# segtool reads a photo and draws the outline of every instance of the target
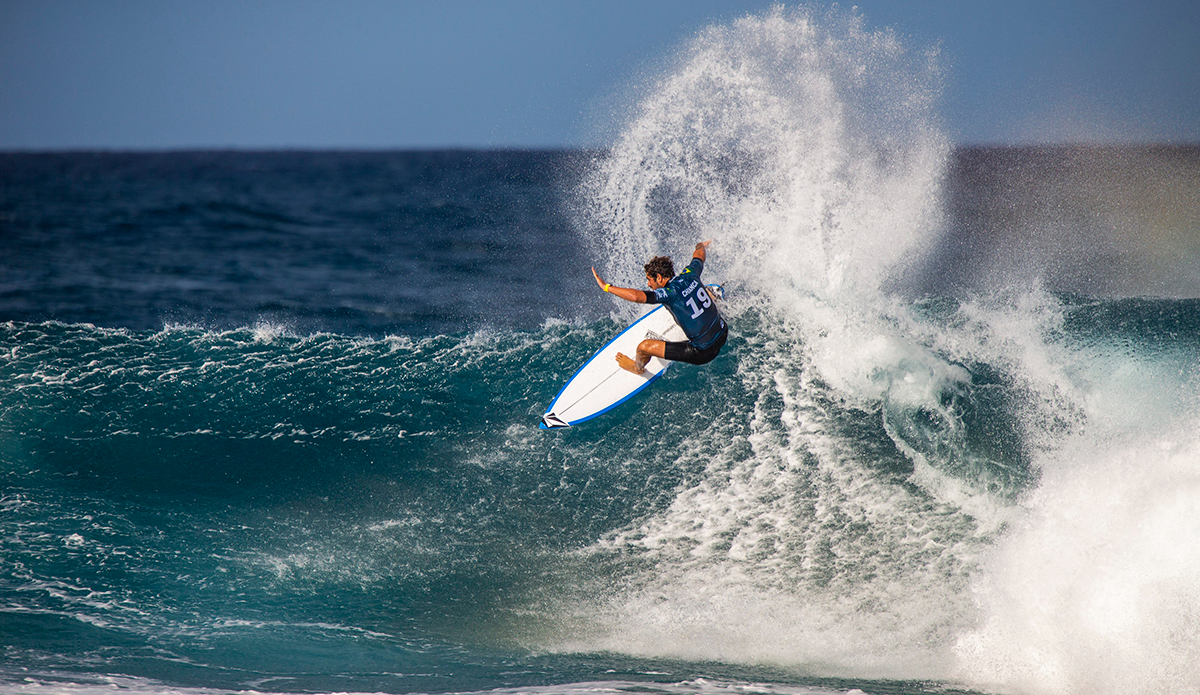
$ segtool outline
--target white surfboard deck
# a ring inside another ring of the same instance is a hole
[[[636,395],[664,374],[672,362],[652,356],[641,376],[619,367],[614,357],[619,352],[633,358],[638,344],[647,338],[675,341],[687,340],[686,334],[663,305],[657,305],[619,334],[590,358],[571,378],[554,399],[543,416],[539,426],[542,430],[569,427],[599,416],[619,406]],[[717,298],[722,296],[719,286],[709,285]]]

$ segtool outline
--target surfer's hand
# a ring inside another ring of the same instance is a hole
[[[591,269],[596,280],[601,289],[605,289],[606,284],[603,279],[599,276],[594,267],[591,268]]]
[[[695,250],[693,254],[693,258],[699,258],[702,262],[706,260],[706,247],[711,244],[713,240],[711,239],[706,241],[701,242],[696,244]]]
[[[700,250],[705,249],[713,242],[713,238],[702,242],[699,242],[696,246],[696,250]]]

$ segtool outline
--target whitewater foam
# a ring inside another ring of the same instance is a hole
[[[978,628],[961,635],[957,647],[963,676],[977,683],[1001,685],[1033,693],[1194,691],[1200,684],[1200,506],[1200,443],[1192,433],[1183,443],[1146,441],[1143,437],[1119,443],[1083,438],[1060,451],[1056,465],[1046,465],[1041,484],[1028,503],[1029,513],[1004,540],[973,587],[984,615]]]

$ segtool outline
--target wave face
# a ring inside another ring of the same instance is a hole
[[[1197,208],[1187,196],[1144,202],[1133,189],[1186,190],[1200,159],[1195,150],[951,149],[938,121],[938,60],[850,13],[780,9],[701,32],[637,96],[613,146],[603,152],[62,154],[0,156],[0,269],[0,585],[0,690],[8,692],[410,692],[923,693],[931,688],[1028,693],[1200,692],[1200,400],[1200,304],[1182,260]],[[674,368],[650,390],[602,418],[563,431],[538,431],[539,417],[567,377],[634,314],[595,290],[587,267],[594,262],[617,284],[641,285],[640,265],[657,253],[685,260],[696,241],[714,238],[704,278],[725,284],[731,340],[712,364]],[[1106,252],[1068,253],[1104,221]]]

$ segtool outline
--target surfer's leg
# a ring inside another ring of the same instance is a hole
[[[636,360],[630,358],[621,353],[616,354],[616,360],[621,367],[636,374],[643,374],[646,365],[651,357],[664,357],[665,342],[660,340],[646,339],[639,344],[636,353]]]
[[[661,340],[649,339],[645,339],[639,345],[636,352],[636,365],[638,368],[638,373],[642,373],[646,364],[648,363],[651,357],[664,357],[665,351],[665,342]]]

